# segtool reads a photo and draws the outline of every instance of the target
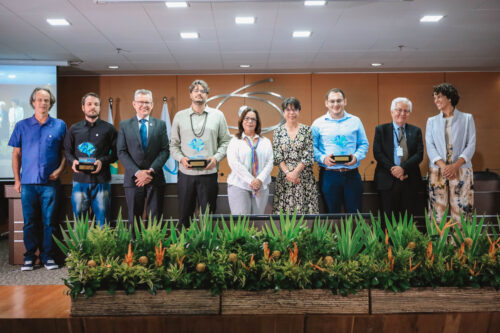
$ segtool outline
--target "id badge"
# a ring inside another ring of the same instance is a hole
[[[398,146],[397,149],[397,155],[398,157],[402,157],[403,155],[403,148],[400,146]]]

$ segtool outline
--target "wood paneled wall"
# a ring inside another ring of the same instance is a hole
[[[500,94],[500,72],[473,73],[395,73],[373,74],[276,74],[222,75],[183,75],[63,77],[58,78],[58,114],[69,126],[82,119],[81,104],[81,96],[90,91],[97,92],[102,98],[101,118],[107,120],[108,99],[113,97],[113,109],[114,123],[117,128],[120,121],[133,116],[135,112],[132,106],[133,94],[136,89],[148,89],[153,92],[154,102],[153,116],[160,117],[163,97],[167,97],[170,115],[172,119],[176,112],[188,107],[190,103],[188,88],[192,81],[199,78],[207,81],[211,89],[209,97],[229,93],[245,85],[272,77],[274,82],[260,84],[247,91],[270,91],[286,97],[295,96],[301,101],[302,107],[299,121],[309,125],[318,117],[326,112],[325,103],[325,94],[330,88],[339,87],[346,93],[347,102],[346,111],[360,117],[364,125],[370,144],[370,150],[365,160],[361,162],[360,173],[366,176],[366,180],[372,180],[375,167],[371,144],[373,140],[375,128],[378,124],[391,122],[390,105],[393,98],[401,96],[408,97],[413,103],[413,112],[410,117],[409,122],[421,128],[425,135],[426,118],[438,114],[432,99],[432,86],[446,81],[455,85],[462,97],[457,107],[459,110],[473,114],[476,123],[477,141],[476,153],[472,161],[475,171],[481,171],[487,168],[500,171],[500,132],[497,128],[500,124],[500,114],[497,110],[496,102]],[[229,125],[237,126],[237,111],[241,105],[249,105],[259,110],[265,127],[277,124],[280,120],[280,115],[267,104],[257,100],[246,98],[231,98],[220,108],[225,114]],[[230,171],[226,161],[222,162],[220,172],[220,181],[224,182]],[[258,95],[271,101],[280,107],[280,100],[272,96]],[[426,155],[421,167],[423,174],[427,172],[428,159]],[[208,105],[215,107],[221,99],[216,99]],[[65,180],[71,179],[71,175],[67,172]],[[267,137],[272,138],[272,133],[267,133]]]

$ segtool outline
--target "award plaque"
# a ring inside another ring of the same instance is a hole
[[[352,156],[350,155],[332,155],[332,159],[336,162],[334,163],[347,163],[352,161]]]
[[[206,159],[194,158],[195,159],[190,159],[188,160],[188,164],[193,168],[204,168],[208,165],[208,161]]]
[[[94,163],[95,163],[96,159],[90,156],[96,151],[95,147],[92,143],[88,142],[83,142],[78,146],[78,150],[82,153],[87,155],[89,157],[82,157],[78,159],[79,163],[75,168],[79,171],[86,172],[90,172],[94,171],[98,168],[97,167]]]

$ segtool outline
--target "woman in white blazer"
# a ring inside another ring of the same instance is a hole
[[[426,146],[429,159],[429,213],[435,210],[439,223],[446,209],[454,220],[460,224],[460,214],[470,216],[473,210],[474,195],[473,190],[473,171],[471,161],[475,151],[476,135],[474,120],[471,114],[461,112],[455,108],[460,98],[457,89],[449,83],[443,83],[434,87],[434,102],[440,113],[428,119],[426,127]]]
[[[256,214],[263,214],[265,210],[268,200],[269,190],[268,186],[271,181],[271,173],[273,166],[273,154],[272,145],[269,139],[260,135],[261,131],[261,121],[257,110],[248,107],[241,112],[238,124],[238,131],[230,142],[227,151],[227,157],[228,163],[231,169],[231,174],[227,177],[228,189],[228,198],[231,214],[237,215]]]

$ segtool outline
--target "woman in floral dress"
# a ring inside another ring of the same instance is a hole
[[[273,203],[273,213],[277,215],[280,211],[292,213],[296,210],[300,214],[319,214],[318,201],[318,193],[316,181],[312,169],[314,160],[312,134],[310,127],[299,123],[298,119],[301,108],[300,102],[294,96],[283,100],[282,107],[286,123],[275,130],[273,140],[274,164],[279,166],[279,172],[277,178]]]

